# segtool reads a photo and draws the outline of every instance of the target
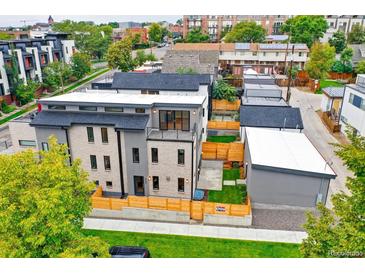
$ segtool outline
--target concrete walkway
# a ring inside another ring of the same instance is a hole
[[[104,219],[90,218],[84,218],[84,228],[87,229],[106,230],[115,231],[138,232],[149,233],[166,234],[203,237],[219,238],[245,240],[278,242],[295,243],[301,243],[303,239],[308,235],[305,232],[295,231],[271,230],[263,229],[241,228],[233,227],[211,226],[198,224],[182,224],[172,223],[152,222],[125,220]]]

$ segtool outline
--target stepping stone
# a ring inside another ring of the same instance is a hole
[[[244,179],[236,179],[236,184],[239,185],[245,185],[246,184],[246,180]]]
[[[236,181],[234,180],[224,180],[223,183],[223,185],[236,185]]]

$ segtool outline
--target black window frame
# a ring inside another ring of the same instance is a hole
[[[42,142],[41,144],[43,152],[44,151],[49,151],[49,146],[48,142]]]
[[[105,144],[109,143],[108,140],[108,128],[104,127],[102,127],[101,130],[101,135],[102,143]]]
[[[185,165],[185,149],[178,149],[178,165]],[[181,155],[181,150],[182,152],[182,156]],[[181,160],[181,156],[182,158],[182,162]]]
[[[158,163],[158,148],[151,148],[151,162],[154,163]]]
[[[106,181],[106,188],[110,188],[108,189],[113,188],[113,185],[112,181]]]
[[[79,106],[79,111],[97,111],[97,106]]]
[[[95,185],[98,187],[100,184],[99,180],[94,180]]]
[[[87,127],[87,134],[88,142],[90,143],[94,143],[95,141],[95,139],[93,127]]]
[[[124,108],[122,107],[104,107],[104,111],[106,112],[119,113],[124,112]]]
[[[90,155],[90,166],[91,170],[97,170],[97,159],[96,155]]]
[[[159,190],[159,176],[152,176],[152,186],[153,190]],[[157,186],[155,185],[156,183],[157,185]]]
[[[140,157],[139,152],[139,148],[132,148],[132,159],[133,163],[140,163],[140,159],[139,155]]]
[[[144,108],[135,108],[135,113],[138,113],[142,114],[146,112],[146,109]]]
[[[180,178],[179,176],[178,181],[178,192],[185,192],[185,178]],[[182,186],[182,188],[180,187]],[[181,184],[182,182],[182,185]]]
[[[27,140],[21,139],[23,140],[18,140],[19,146],[26,147],[36,147],[36,141],[32,140]],[[23,143],[25,142],[26,144]]]
[[[175,130],[190,131],[190,111],[176,110],[159,110],[159,129],[162,130]],[[180,123],[179,121],[180,118]]]
[[[107,171],[111,170],[111,164],[110,157],[109,155],[105,155],[103,156],[104,162],[104,169]]]

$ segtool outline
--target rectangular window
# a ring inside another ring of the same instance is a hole
[[[145,108],[135,108],[135,113],[145,113]]]
[[[178,178],[178,192],[184,192],[185,184],[185,179],[183,178]]]
[[[184,165],[185,161],[185,153],[184,149],[178,149],[178,164],[180,165]]]
[[[104,156],[104,164],[105,170],[109,170],[111,169],[110,156]]]
[[[205,117],[205,108],[203,108],[202,116]]]
[[[79,106],[79,110],[82,111],[97,111],[97,107],[95,106]]]
[[[87,133],[88,141],[89,143],[93,143],[94,141],[94,135],[93,128],[91,127],[87,127]]]
[[[105,112],[122,112],[125,110],[121,107],[104,107]]]
[[[108,143],[108,133],[107,128],[101,128],[101,131],[102,143]]]
[[[153,163],[158,163],[158,149],[156,148],[151,148],[152,162]]]
[[[139,163],[139,148],[132,148],[133,163]]]
[[[279,52],[276,52],[276,57],[280,56],[279,55]]]
[[[95,180],[94,182],[97,187],[99,186],[99,180]]]
[[[162,110],[159,112],[160,124],[160,129],[163,130],[180,130],[189,131],[190,129],[190,112],[188,111],[178,111]]]
[[[153,176],[153,190],[159,190],[159,177],[157,176]]]
[[[19,145],[25,147],[36,147],[36,141],[30,140],[19,140]]]
[[[95,170],[96,168],[97,170],[97,162],[96,155],[90,155],[90,161],[91,169]]]
[[[65,110],[66,108],[66,106],[64,105],[48,105],[48,109],[51,110]]]
[[[49,151],[49,146],[47,142],[42,142],[42,150],[45,151]]]
[[[300,58],[302,56],[302,52],[300,52],[298,54]]]
[[[365,110],[365,100],[359,96],[356,95],[351,93],[349,98],[349,102],[354,106],[360,109]]]
[[[111,188],[113,187],[112,181],[106,181],[106,187],[110,189]]]

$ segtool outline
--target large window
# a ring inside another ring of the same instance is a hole
[[[106,181],[106,186],[109,190],[110,189],[113,187],[112,181]]]
[[[88,141],[89,143],[93,143],[94,141],[94,135],[93,128],[91,127],[87,127],[87,133]]]
[[[32,140],[19,140],[19,145],[25,147],[36,147],[36,142]]]
[[[97,162],[96,155],[90,155],[90,161],[91,169],[95,169],[93,170],[97,169]]]
[[[189,131],[190,129],[190,112],[188,111],[176,111],[164,110],[160,110],[159,114],[160,118],[160,129],[163,130],[176,130],[174,129]]]
[[[133,162],[134,163],[139,163],[139,149],[137,148],[132,148]]]
[[[107,128],[101,128],[101,131],[102,143],[108,143],[108,133]]]
[[[104,156],[104,164],[105,170],[109,170],[111,169],[110,156]]]
[[[49,151],[49,146],[47,142],[42,142],[42,150],[45,151]]]
[[[153,190],[159,190],[159,177],[157,176],[153,176]]]
[[[349,102],[351,104],[360,109],[365,110],[365,100],[359,96],[358,96],[354,94],[350,93]]]
[[[178,192],[184,192],[185,186],[185,181],[184,183],[185,179],[183,178],[178,178]]]
[[[156,148],[151,148],[152,162],[153,163],[158,163],[158,149]]]
[[[184,165],[185,163],[185,153],[184,149],[178,149],[178,164],[180,165]]]
[[[145,108],[135,108],[135,113],[145,113]]]

